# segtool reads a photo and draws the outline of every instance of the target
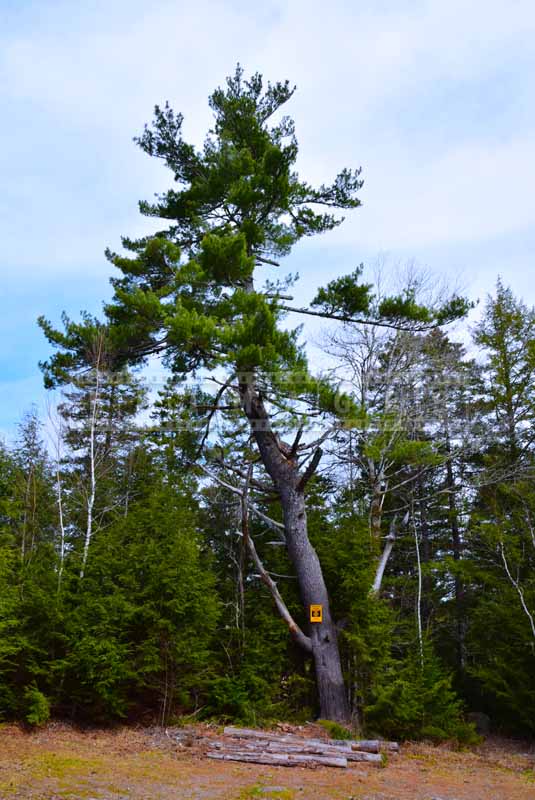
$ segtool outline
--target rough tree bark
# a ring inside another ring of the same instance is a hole
[[[304,472],[300,470],[291,447],[280,440],[271,427],[266,407],[256,386],[254,374],[240,375],[240,396],[243,409],[247,417],[264,466],[271,478],[280,496],[288,555],[295,569],[302,601],[307,614],[310,605],[319,604],[323,606],[323,622],[310,626],[310,637],[315,668],[321,717],[341,722],[350,722],[350,713],[344,683],[335,624],[331,617],[328,594],[319,559],[308,537],[306,508],[304,492],[307,480],[311,477],[321,455],[321,451],[317,451],[311,462],[311,466]]]

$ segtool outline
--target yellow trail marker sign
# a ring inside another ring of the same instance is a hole
[[[322,623],[322,605],[317,605],[310,605],[310,623]]]

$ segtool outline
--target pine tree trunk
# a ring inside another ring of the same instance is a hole
[[[322,608],[322,623],[310,623],[310,632],[320,707],[321,718],[344,722],[350,722],[350,713],[343,678],[336,629],[330,613],[329,599],[319,559],[308,537],[305,501],[303,493],[297,491],[292,487],[286,487],[281,494],[289,557],[296,571],[302,600],[307,616],[311,605],[321,604]]]
[[[271,428],[269,417],[261,396],[256,389],[253,375],[241,377],[240,388],[242,407],[250,422],[252,434],[256,442],[263,464],[278,490],[282,506],[288,554],[296,572],[303,606],[308,620],[310,605],[322,605],[323,617],[322,623],[310,623],[310,631],[321,717],[341,722],[350,722],[350,713],[343,678],[336,628],[331,618],[328,595],[319,559],[308,537],[303,478],[294,459],[288,452],[290,448],[282,443]]]

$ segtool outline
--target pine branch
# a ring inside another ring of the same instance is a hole
[[[374,319],[356,318],[351,316],[327,312],[313,311],[309,309],[293,307],[284,305],[279,305],[280,309],[290,312],[348,323],[379,327],[391,329],[399,331],[416,332],[424,332],[433,330],[439,328],[443,323],[414,324],[410,325],[399,323],[390,323]]]

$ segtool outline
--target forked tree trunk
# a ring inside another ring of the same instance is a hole
[[[263,464],[278,490],[282,507],[286,541],[289,557],[295,569],[305,613],[308,619],[310,605],[322,605],[323,622],[310,624],[310,633],[320,707],[321,717],[341,722],[350,722],[350,713],[343,678],[335,624],[331,618],[328,595],[319,559],[308,537],[304,487],[307,475],[300,472],[290,447],[282,442],[271,428],[267,411],[252,376],[240,377],[240,391],[243,410],[247,415]]]

